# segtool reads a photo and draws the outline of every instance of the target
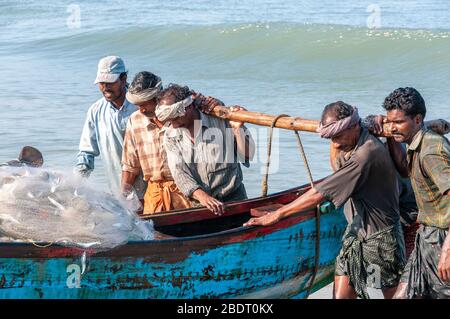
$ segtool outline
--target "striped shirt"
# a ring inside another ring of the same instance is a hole
[[[163,147],[164,127],[160,129],[149,117],[139,112],[135,112],[128,120],[124,143],[124,148],[122,156],[122,170],[138,175],[142,172],[145,181],[149,182],[164,181],[172,181],[173,179],[168,166],[166,153]]]
[[[236,142],[228,121],[216,118],[199,112],[201,121],[201,129],[195,139],[195,143],[191,143],[190,132],[185,128],[179,128],[175,129],[171,127],[167,129],[165,134],[164,145],[167,152],[169,166],[175,181],[178,187],[183,194],[188,197],[192,197],[193,192],[200,188],[211,196],[220,200],[227,200],[226,197],[236,192],[245,193],[245,189],[243,186],[243,175],[239,161],[244,162],[244,165],[248,167],[249,163],[240,156],[236,150]]]
[[[450,148],[449,141],[444,137],[426,129],[423,129],[418,132],[409,146],[407,152],[407,156],[412,186],[414,190],[419,211],[418,222],[427,226],[431,226],[446,229],[450,227],[450,198],[446,193],[450,188]]]

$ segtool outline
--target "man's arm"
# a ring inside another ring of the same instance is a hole
[[[124,139],[124,143],[122,155],[122,165],[121,188],[122,194],[126,194],[132,191],[136,178],[141,172],[141,167],[136,145],[135,141],[133,137],[133,127],[131,118],[128,119],[127,127]]]
[[[439,142],[435,142],[432,146],[422,158],[422,166],[425,172],[437,187],[442,195],[445,196],[450,197],[450,183],[449,185],[450,168],[449,164],[450,158],[450,147],[447,140],[443,139]],[[443,245],[438,265],[438,269],[439,277],[445,282],[450,282],[450,231],[447,235]],[[445,207],[446,211],[446,217],[450,209],[450,207]]]
[[[254,226],[258,225],[265,226],[271,225],[276,223],[280,220],[298,212],[316,207],[316,206],[326,199],[326,198],[315,189],[313,187],[304,194],[291,203],[280,208],[273,213],[269,213],[265,215],[258,218],[253,218],[244,224],[244,226]]]
[[[186,197],[198,200],[201,204],[209,209],[214,213],[219,215],[223,214],[224,206],[223,208],[223,203],[214,198],[204,191],[202,188],[192,175],[188,166],[184,160],[182,154],[173,140],[164,136],[164,146],[166,151],[169,168],[176,184],[179,189]]]
[[[450,282],[450,229],[449,227],[448,232],[448,233],[445,239],[444,243],[442,247],[441,256],[438,265],[438,269],[439,277],[445,282]],[[446,192],[446,196],[450,197],[450,190]]]
[[[245,128],[242,122],[237,122],[229,121],[231,127],[236,140],[238,157],[244,161],[247,162],[253,159],[255,152],[255,143],[249,132]],[[194,96],[196,107],[201,111],[207,114],[211,113],[211,112],[215,105],[224,106],[223,102],[213,97],[207,96],[203,96],[202,94],[196,93]],[[229,107],[231,112],[235,112],[241,110],[246,110],[245,108],[238,106]]]
[[[333,146],[333,143],[330,143],[330,164],[333,171],[335,171],[338,169],[337,160],[341,152],[340,150]]]
[[[230,125],[233,132],[235,138],[238,158],[244,162],[248,162],[253,159],[255,152],[256,146],[255,148],[255,143],[249,131],[245,127],[243,122],[229,121],[229,125]],[[242,107],[238,106],[230,107],[230,111],[234,112],[242,110],[245,111],[246,109]]]
[[[95,128],[95,123],[93,117],[92,110],[92,106],[88,112],[87,118],[86,118],[79,144],[79,152],[77,155],[77,160],[75,168],[75,172],[87,178],[94,169],[94,161],[96,156],[99,156],[100,153]]]
[[[401,176],[405,178],[409,177],[408,165],[406,157],[406,153],[405,149],[401,143],[397,142],[392,138],[388,137],[386,141],[390,155],[398,172]]]
[[[399,174],[403,177],[407,178],[409,175],[408,166],[406,156],[406,152],[402,144],[397,142],[391,137],[387,137],[386,142],[390,155]],[[369,132],[378,136],[382,134],[384,125],[387,121],[386,117],[382,115],[368,115],[363,121],[364,126],[369,130]]]
[[[445,282],[450,282],[450,229],[449,227],[448,232],[448,233],[444,242],[441,253],[441,257],[440,257],[438,265],[438,269],[439,277]],[[450,196],[450,192],[448,192],[446,196]]]
[[[121,188],[122,194],[126,194],[130,193],[133,189],[133,186],[135,182],[137,176],[138,175],[131,172],[123,170],[122,172],[121,179]]]
[[[365,182],[369,173],[369,169],[365,163],[361,163],[353,158],[350,158],[334,173],[326,178],[321,182],[291,203],[281,208],[275,212],[258,218],[253,218],[243,226],[258,225],[270,225],[275,223],[281,219],[296,212],[312,208],[326,199],[331,200],[336,207],[341,207],[350,197],[353,193],[358,191],[359,187]]]
[[[218,215],[222,215],[224,212],[224,204],[218,200],[208,194],[200,188],[198,188],[192,193],[192,197],[199,201],[202,205],[206,207],[210,210],[215,214]]]
[[[443,119],[436,119],[438,120],[434,120],[426,121],[424,123],[425,127],[433,131],[438,134],[443,135],[448,134],[450,131],[450,123],[447,121]]]
[[[239,128],[232,128],[234,136],[236,141],[237,151],[238,158],[244,162],[248,162],[252,160],[255,154],[255,143],[252,137],[248,131],[243,126]]]

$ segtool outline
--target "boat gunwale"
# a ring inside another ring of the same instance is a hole
[[[77,255],[85,252],[93,256],[113,256],[115,251],[125,249],[131,246],[156,245],[161,245],[182,242],[188,242],[206,240],[213,238],[217,238],[228,236],[238,236],[245,233],[252,235],[250,238],[257,238],[262,230],[265,235],[279,230],[288,228],[295,224],[315,218],[314,210],[308,209],[293,214],[281,222],[274,225],[266,226],[242,226],[211,233],[191,236],[135,241],[130,241],[123,245],[104,251],[97,251],[91,248],[85,248],[70,246],[66,246],[59,244],[54,244],[49,247],[39,247],[50,244],[47,242],[37,242],[33,243],[27,242],[0,242],[0,247],[13,247],[30,248],[21,252],[24,253],[31,252],[35,249],[44,249],[48,251],[55,250],[61,250],[70,251]],[[231,205],[238,205],[260,201],[269,200],[281,196],[297,192],[307,191],[310,185],[303,185],[303,186],[292,188],[288,190],[278,192],[265,197],[258,197],[242,201],[231,202]],[[171,212],[172,215],[181,215],[186,214],[186,210],[179,210],[176,212]],[[205,211],[209,214],[212,214],[206,208],[200,208],[195,211]],[[220,216],[212,215],[213,218],[219,219],[226,216]],[[2,252],[0,249],[0,258],[10,258],[2,256]],[[165,216],[162,213],[159,217]],[[154,216],[150,216],[149,220]]]

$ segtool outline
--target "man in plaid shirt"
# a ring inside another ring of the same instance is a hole
[[[143,71],[136,74],[129,88],[126,96],[128,100],[139,108],[128,120],[122,157],[122,179],[121,183],[122,191],[125,195],[131,191],[135,180],[140,173],[148,184],[144,199],[144,214],[150,214],[172,210],[188,208],[192,206],[191,202],[178,188],[174,181],[168,166],[166,153],[163,144],[164,132],[169,124],[164,125],[155,117],[156,97],[162,89],[161,78],[150,72]],[[198,94],[199,100],[207,106],[211,103],[216,104],[221,102],[213,98],[206,98]]]

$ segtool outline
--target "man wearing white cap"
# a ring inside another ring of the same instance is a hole
[[[119,194],[120,190],[121,166],[121,161],[125,131],[127,122],[132,113],[136,111],[137,107],[126,100],[127,84],[127,72],[123,60],[117,56],[109,56],[102,58],[99,62],[97,76],[94,82],[104,96],[96,102],[89,108],[80,141],[75,171],[87,178],[94,169],[94,158],[101,155],[106,171],[110,189],[115,194]]]

